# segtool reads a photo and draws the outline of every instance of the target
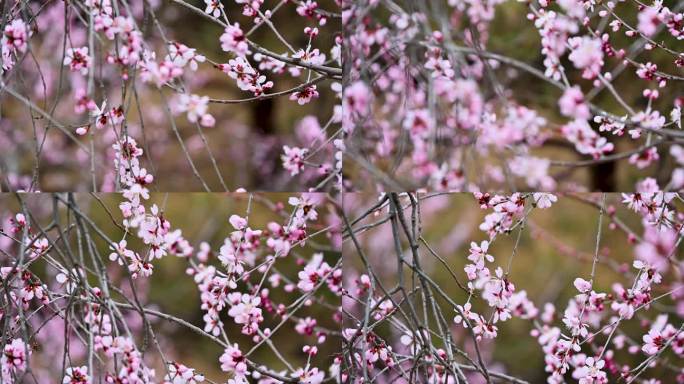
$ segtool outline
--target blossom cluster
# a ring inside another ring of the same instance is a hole
[[[445,1],[418,7],[412,1],[382,2],[345,1],[343,16],[349,77],[344,90],[343,105],[344,115],[343,128],[348,134],[348,182],[359,190],[381,190],[498,191],[601,190],[609,192],[631,190],[631,179],[664,175],[673,191],[683,188],[679,160],[667,152],[679,152],[682,103],[681,87],[684,56],[680,43],[684,37],[683,9],[664,2],[568,0],[556,1],[539,0],[522,2],[485,0],[481,1]],[[581,170],[592,177],[580,177]]]
[[[337,127],[341,122],[341,107],[337,104],[342,92],[340,17],[337,3],[323,4],[310,0],[267,5],[262,1],[206,1],[206,7],[184,1],[123,4],[115,0],[81,0],[65,3],[12,1],[1,28],[3,106],[7,104],[0,129],[6,138],[0,145],[5,190],[72,190],[78,185],[93,191],[124,191],[125,185],[115,183],[119,164],[110,147],[130,140],[145,148],[148,168],[158,170],[160,181],[175,185],[174,177],[180,173],[193,181],[183,184],[179,191],[233,190],[253,186],[268,190],[328,191],[341,188],[341,166],[337,166],[343,134]],[[296,171],[287,163],[287,147],[309,153]],[[257,177],[249,181],[241,164],[248,164]],[[203,42],[196,39],[197,25],[206,25]],[[275,111],[284,108],[294,110],[285,117]],[[257,145],[259,149],[250,154],[243,149]],[[36,145],[27,145],[30,136]]]
[[[207,219],[225,223],[227,229],[222,242],[193,240],[172,223],[168,209],[183,206],[172,197],[163,204],[151,203],[159,197],[140,184],[120,195],[103,195],[96,200],[81,194],[30,195],[20,200],[24,213],[14,213],[4,224],[0,275],[6,300],[0,315],[7,333],[0,360],[3,383],[30,383],[29,375],[39,382],[60,380],[64,383],[149,383],[194,384],[216,379],[217,372],[224,372],[223,382],[268,384],[297,380],[316,384],[334,378],[339,367],[325,355],[319,356],[318,350],[337,352],[336,328],[341,320],[339,300],[342,290],[339,219],[329,196],[320,193],[299,194],[283,201],[277,197],[244,193],[228,195],[228,199],[246,209],[246,214],[237,212],[217,219],[214,212]],[[196,288],[196,293],[182,299],[186,304],[197,302],[195,310],[204,314],[203,324],[161,311],[148,295],[157,272],[168,273],[169,257],[181,259],[188,279]],[[179,359],[185,356],[160,345],[176,347],[172,335],[182,329],[196,332],[224,351],[213,358],[216,370],[202,373]],[[74,216],[74,224],[66,226],[78,232],[77,240],[64,242],[65,232],[53,232],[63,224],[45,225],[43,218],[66,214]],[[280,369],[270,361],[259,363],[253,353],[254,349],[273,349],[290,368]],[[275,346],[288,330],[298,335],[299,355]],[[94,222],[104,217],[119,217],[118,230],[99,226]],[[12,207],[9,197],[2,197],[3,215]],[[129,162],[140,155],[137,151],[124,149]],[[176,332],[157,323],[161,319],[175,324]],[[108,240],[109,250],[103,253],[99,240]],[[141,182],[121,173],[122,182]],[[46,196],[54,202],[53,212],[47,209]],[[108,206],[118,204],[121,212],[115,215]],[[87,208],[97,200],[101,211]],[[205,195],[206,199],[227,199],[223,196]],[[264,215],[273,219],[263,224]],[[63,350],[63,358],[54,356]]]
[[[684,226],[679,194],[662,191],[652,179],[639,185],[635,194],[582,194],[559,196],[546,193],[472,194],[389,193],[370,206],[358,197],[345,207],[355,248],[348,253],[360,254],[365,262],[352,258],[345,266],[345,312],[342,382],[388,382],[398,377],[402,382],[448,383],[499,380],[514,382],[541,382],[534,370],[544,371],[547,383],[606,383],[615,381],[655,383],[684,382],[684,366],[668,363],[668,356],[678,362],[684,355],[684,284],[680,270],[683,263],[675,257]],[[545,214],[563,220],[576,216],[561,213],[575,204],[575,210],[587,209],[594,214],[582,219],[581,230],[594,235],[593,245],[566,244],[567,230],[544,219]],[[577,258],[585,267],[565,272],[551,266],[551,277],[544,277],[544,257],[558,264],[557,255],[530,253],[545,249],[548,241],[562,258]],[[530,345],[536,341],[540,350],[529,354],[526,368],[520,367],[520,358],[492,351],[509,350],[515,345]],[[455,213],[457,225],[444,236],[442,221]],[[486,238],[468,242],[471,226]],[[624,246],[634,254],[624,258],[611,252]],[[533,275],[523,276],[528,268],[537,270]],[[632,215],[643,229],[637,231]],[[394,260],[389,266],[387,252]]]

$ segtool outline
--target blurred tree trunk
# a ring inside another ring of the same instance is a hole
[[[601,191],[610,192],[617,191],[616,184],[616,165],[614,161],[608,161],[610,162],[599,163],[590,168],[591,176],[591,191]]]
[[[251,108],[253,127],[257,133],[255,138],[254,151],[252,154],[252,161],[258,175],[254,175],[252,181],[258,183],[257,188],[268,187],[273,188],[275,180],[274,178],[279,166],[279,155],[282,146],[276,134],[275,111],[275,103],[274,99],[267,99],[252,103]]]
[[[275,130],[274,125],[274,103],[273,99],[266,99],[251,104],[254,105],[252,109],[253,121],[255,127],[260,134],[267,135],[273,134]]]

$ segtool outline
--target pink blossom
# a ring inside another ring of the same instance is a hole
[[[251,296],[248,294],[242,294],[240,301],[229,309],[228,315],[234,318],[235,323],[243,325],[242,332],[249,335],[254,334],[263,320],[261,305],[261,298],[257,296]]]
[[[574,283],[575,288],[581,293],[586,293],[590,291],[592,287],[592,283],[579,277],[575,279],[573,285]]]
[[[655,161],[659,160],[659,156],[656,148],[652,147],[641,152],[633,154],[629,158],[629,163],[635,165],[639,169],[643,169],[651,165]]]
[[[298,378],[301,383],[306,384],[321,384],[325,377],[325,373],[321,371],[316,367],[311,368],[305,368],[307,369],[301,368],[297,369],[293,374],[294,377]]]
[[[246,228],[248,223],[246,219],[234,214],[230,216],[229,221],[232,226],[237,230],[242,230]]]
[[[343,108],[348,111],[349,116],[361,116],[366,113],[371,101],[371,91],[363,82],[357,81],[344,88],[344,101]]]
[[[603,65],[603,53],[601,40],[594,38],[585,36],[581,37],[574,37],[569,39],[568,42],[572,50],[569,56],[570,61],[574,64],[577,69],[583,69],[583,78],[591,79],[595,78],[600,72]]]
[[[247,359],[240,350],[237,343],[232,344],[234,345],[228,345],[221,356],[219,360],[221,363],[221,369],[225,372],[232,373],[236,379],[244,379],[248,373]]]
[[[242,90],[252,92],[256,96],[260,96],[273,87],[273,81],[267,81],[266,77],[254,69],[244,57],[238,57],[230,60],[228,64],[223,64],[218,66],[222,71],[226,73],[232,78],[236,80],[238,87]]]
[[[290,96],[290,100],[296,100],[299,105],[307,104],[313,99],[318,97],[317,87],[316,85],[312,85],[303,88],[295,92]]]
[[[88,54],[88,47],[83,47],[79,48],[71,48],[67,49],[63,64],[69,67],[71,71],[79,71],[83,75],[87,75],[89,69],[91,65],[91,58]]]
[[[4,33],[2,37],[2,47],[8,47],[15,49],[22,53],[26,51],[27,47],[28,38],[30,34],[26,25],[22,19],[14,19],[5,26]]]
[[[207,113],[208,109],[209,97],[205,96],[200,96],[192,94],[181,94],[176,105],[176,111],[179,113],[187,113],[187,120],[193,123],[198,122],[204,126],[208,126],[209,127],[214,125],[214,119]]]
[[[589,108],[584,101],[584,97],[579,86],[575,86],[566,89],[562,96],[559,100],[559,104],[562,114],[568,117],[579,119],[589,119],[590,115],[590,111]]]
[[[18,57],[17,53],[22,53],[26,52],[28,44],[28,39],[31,34],[24,21],[20,19],[14,19],[6,24],[1,38],[0,39],[0,49],[2,57],[2,69],[7,70],[11,69],[14,65],[14,57]]]
[[[594,131],[585,120],[575,120],[561,127],[561,131],[570,142],[574,143],[576,148],[579,153],[590,155],[595,159],[600,158],[614,150],[614,145]]]
[[[197,71],[199,64],[197,63],[202,63],[206,61],[206,59],[203,55],[196,53],[196,49],[187,46],[179,43],[170,43],[168,47],[170,53],[165,58],[165,62],[173,62],[174,66],[180,68],[187,66],[188,64],[193,71]]]
[[[184,365],[174,362],[170,362],[168,365],[168,372],[163,379],[165,380],[164,384],[195,384],[199,383],[204,382],[204,376],[200,374],[195,373],[195,370]]]
[[[533,198],[535,203],[538,208],[543,209],[549,208],[559,199],[555,195],[548,193],[534,193]]]
[[[487,253],[489,246],[489,241],[482,241],[479,246],[476,242],[471,242],[470,247],[468,259],[474,262],[476,266],[481,270],[484,266],[485,260],[490,262],[494,262],[494,257]]]
[[[661,23],[660,16],[658,9],[654,7],[650,6],[646,6],[639,12],[638,17],[638,23],[637,28],[639,32],[648,37],[652,36],[656,32],[657,28]]]
[[[64,384],[91,384],[92,380],[88,374],[88,367],[84,366],[79,367],[67,367],[65,376],[62,382]]]
[[[284,152],[281,156],[283,163],[284,168],[289,171],[292,176],[299,174],[302,170],[304,166],[304,160],[309,150],[305,148],[291,147],[286,145],[282,147]]]
[[[605,360],[600,360],[596,361],[592,356],[586,359],[585,363],[582,367],[578,368],[576,372],[576,376],[579,380],[579,384],[593,384],[606,383],[608,382],[606,373],[602,371],[605,365]]]
[[[649,355],[653,355],[659,352],[666,342],[665,338],[661,335],[660,331],[655,329],[651,329],[647,334],[643,336],[643,340],[644,344],[642,349],[645,353]]]
[[[209,14],[216,18],[220,16],[223,11],[224,6],[223,5],[220,0],[204,0],[204,1],[206,5],[205,13]]]
[[[0,367],[2,367],[3,378],[6,369],[15,374],[19,371],[25,371],[28,365],[28,360],[32,353],[30,346],[26,344],[23,340],[18,338],[12,340],[4,346],[3,353],[0,359]]]
[[[239,23],[235,22],[234,24],[228,24],[220,38],[221,46],[223,51],[235,53],[238,56],[244,56],[250,53],[247,39],[242,30]]]

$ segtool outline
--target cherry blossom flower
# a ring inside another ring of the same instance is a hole
[[[22,19],[14,19],[5,26],[2,41],[3,48],[7,46],[17,50],[22,53],[26,51],[28,39],[30,34],[26,25]]]
[[[573,284],[577,290],[581,293],[586,293],[590,291],[592,287],[592,286],[591,282],[590,282],[578,277],[574,280]]]
[[[671,116],[671,119],[676,125],[679,129],[682,129],[682,111],[681,106],[676,106],[676,107],[672,109],[670,116]]]
[[[155,53],[146,51],[143,56],[143,60],[138,62],[138,66],[141,70],[140,75],[141,79],[145,82],[154,84],[158,88],[174,79],[179,77],[183,74],[183,70],[178,60],[165,60],[159,63],[155,60]]]
[[[83,47],[79,48],[71,48],[67,49],[63,64],[69,67],[71,71],[79,71],[83,75],[87,75],[89,69],[91,65],[91,58],[88,53],[88,47]]]
[[[494,262],[494,257],[487,253],[489,246],[489,241],[482,241],[479,246],[476,242],[471,242],[468,259],[474,262],[476,266],[480,269],[484,268],[485,260],[489,262]]]
[[[223,11],[224,7],[220,0],[204,0],[206,5],[205,13],[209,14],[216,18],[220,17],[220,16]]]
[[[209,97],[205,96],[200,96],[193,94],[181,94],[176,105],[176,111],[179,113],[187,113],[187,120],[193,123],[199,122],[202,126],[211,127],[215,124],[215,119],[211,115],[207,113],[209,100]]]
[[[6,373],[18,373],[18,371],[23,371],[27,369],[28,365],[28,360],[32,353],[30,346],[28,345],[21,339],[16,338],[12,340],[4,346],[2,355],[0,358],[0,367],[2,367],[3,379],[5,376],[6,368],[9,372]]]
[[[265,0],[234,0],[238,4],[243,4],[243,10],[242,15],[249,17],[253,17],[257,15],[260,8],[264,1]]]
[[[248,369],[247,360],[240,350],[237,343],[232,344],[234,345],[228,345],[221,356],[219,360],[221,364],[221,369],[225,372],[233,373],[235,379],[245,379],[246,375],[249,374]]]
[[[195,370],[184,365],[174,362],[170,362],[168,365],[168,372],[163,379],[165,380],[164,384],[195,384],[200,383],[205,381],[203,375],[195,373]]]
[[[459,324],[463,322],[463,326],[467,328],[467,322],[463,318],[473,320],[479,316],[471,311],[472,305],[470,301],[462,306],[461,305],[457,305],[458,310],[457,315],[453,318],[454,323]]]
[[[316,205],[318,205],[317,199],[318,195],[312,194],[302,194],[301,197],[290,197],[288,200],[288,204],[297,208],[295,213],[296,217],[301,219],[310,221],[314,221],[318,219],[318,213],[316,210]]]
[[[66,369],[66,373],[64,378],[62,382],[64,384],[91,384],[92,380],[88,374],[88,369],[85,365],[80,367],[69,367]]]
[[[575,120],[560,128],[564,135],[570,142],[574,143],[576,148],[579,153],[590,155],[594,158],[597,159],[613,151],[615,146],[604,137],[601,136],[594,131],[585,120]]]
[[[273,81],[267,81],[267,77],[261,74],[251,66],[247,60],[243,57],[239,57],[230,60],[228,64],[218,65],[219,69],[228,74],[232,78],[236,80],[238,87],[242,90],[252,92],[256,96],[260,96],[273,87]]]
[[[199,64],[205,62],[206,60],[205,56],[197,53],[196,49],[190,48],[183,44],[177,43],[171,43],[169,46],[169,54],[165,58],[165,62],[172,62],[176,68],[182,68],[189,64],[190,68],[194,71],[197,71]]]
[[[27,51],[28,44],[28,40],[31,34],[24,21],[20,19],[13,19],[5,25],[2,36],[0,39],[0,52],[2,56],[2,71],[12,69],[15,63],[14,58],[18,56],[18,53],[23,53]]]
[[[579,379],[579,384],[588,384],[607,383],[608,381],[606,373],[602,371],[605,365],[605,360],[595,360],[592,356],[586,359],[584,366],[577,369],[576,375]]]
[[[299,320],[295,328],[298,333],[304,335],[311,335],[314,333],[317,322],[315,318],[308,317]]]
[[[309,45],[306,50],[301,49],[294,54],[293,57],[304,63],[314,65],[323,65],[326,60],[326,55],[321,53],[319,49],[315,49],[311,50]]]
[[[549,208],[559,199],[555,195],[548,193],[534,193],[533,198],[535,203],[538,208],[543,209]]]
[[[629,162],[635,165],[638,169],[643,169],[651,165],[655,161],[659,160],[659,156],[656,148],[650,148],[642,152],[634,154],[629,157]]]
[[[354,120],[365,115],[368,111],[372,97],[371,90],[363,82],[359,81],[346,86],[344,90],[343,108],[345,111],[345,117],[349,120]]]
[[[475,316],[473,320],[474,320],[473,331],[479,341],[482,337],[490,339],[496,338],[498,329],[495,325],[486,321],[484,317],[480,315],[481,316]]]
[[[649,355],[653,355],[659,352],[666,342],[665,338],[661,335],[660,331],[655,329],[651,329],[647,334],[643,336],[643,340],[644,344],[642,349],[645,353]]]
[[[248,223],[246,219],[237,215],[234,214],[230,216],[229,221],[232,226],[237,230],[240,231],[246,228]]]
[[[246,37],[240,27],[239,23],[235,22],[234,24],[228,24],[220,38],[222,51],[231,52],[239,56],[245,56],[250,53]]]
[[[107,126],[109,119],[106,109],[107,102],[104,100],[100,107],[96,107],[91,110],[90,114],[95,120],[96,127],[99,129],[105,128]]]
[[[579,86],[575,86],[566,89],[559,101],[561,113],[566,116],[578,119],[589,119],[590,115],[590,109],[584,101],[584,97]]]
[[[283,155],[281,155],[281,160],[282,158],[284,168],[289,171],[292,176],[299,174],[302,170],[304,166],[304,159],[308,153],[308,149],[304,148],[292,147],[285,145],[283,148]]]
[[[299,105],[308,104],[313,98],[317,98],[319,94],[316,89],[316,85],[311,85],[293,93],[290,97],[290,100],[296,100]]]
[[[569,39],[568,42],[572,50],[569,56],[570,61],[574,64],[576,68],[583,70],[583,78],[592,79],[598,76],[603,65],[603,57],[602,44],[599,39],[585,36],[581,37],[574,37]]]
[[[234,318],[235,324],[243,324],[243,333],[248,334],[253,334],[258,328],[260,322],[263,321],[262,311],[260,307],[261,301],[261,297],[253,297],[247,294],[243,294],[240,300],[237,304],[232,306],[228,312],[228,315]]]
[[[314,288],[317,285],[331,272],[331,268],[322,258],[322,254],[317,254],[305,267],[304,269],[298,273],[299,281],[297,285],[298,288],[305,292],[311,292]]]
[[[311,368],[300,368],[294,372],[292,377],[297,378],[301,383],[308,384],[321,384],[325,377],[325,373],[321,371],[316,367]]]
[[[26,244],[28,248],[29,252],[29,258],[33,260],[43,255],[47,252],[50,247],[50,244],[47,238],[41,237],[42,238],[31,239],[27,239]]]
[[[646,36],[652,36],[656,31],[659,24],[661,23],[658,9],[654,7],[650,6],[646,6],[639,12],[638,17],[638,27],[639,32]]]

